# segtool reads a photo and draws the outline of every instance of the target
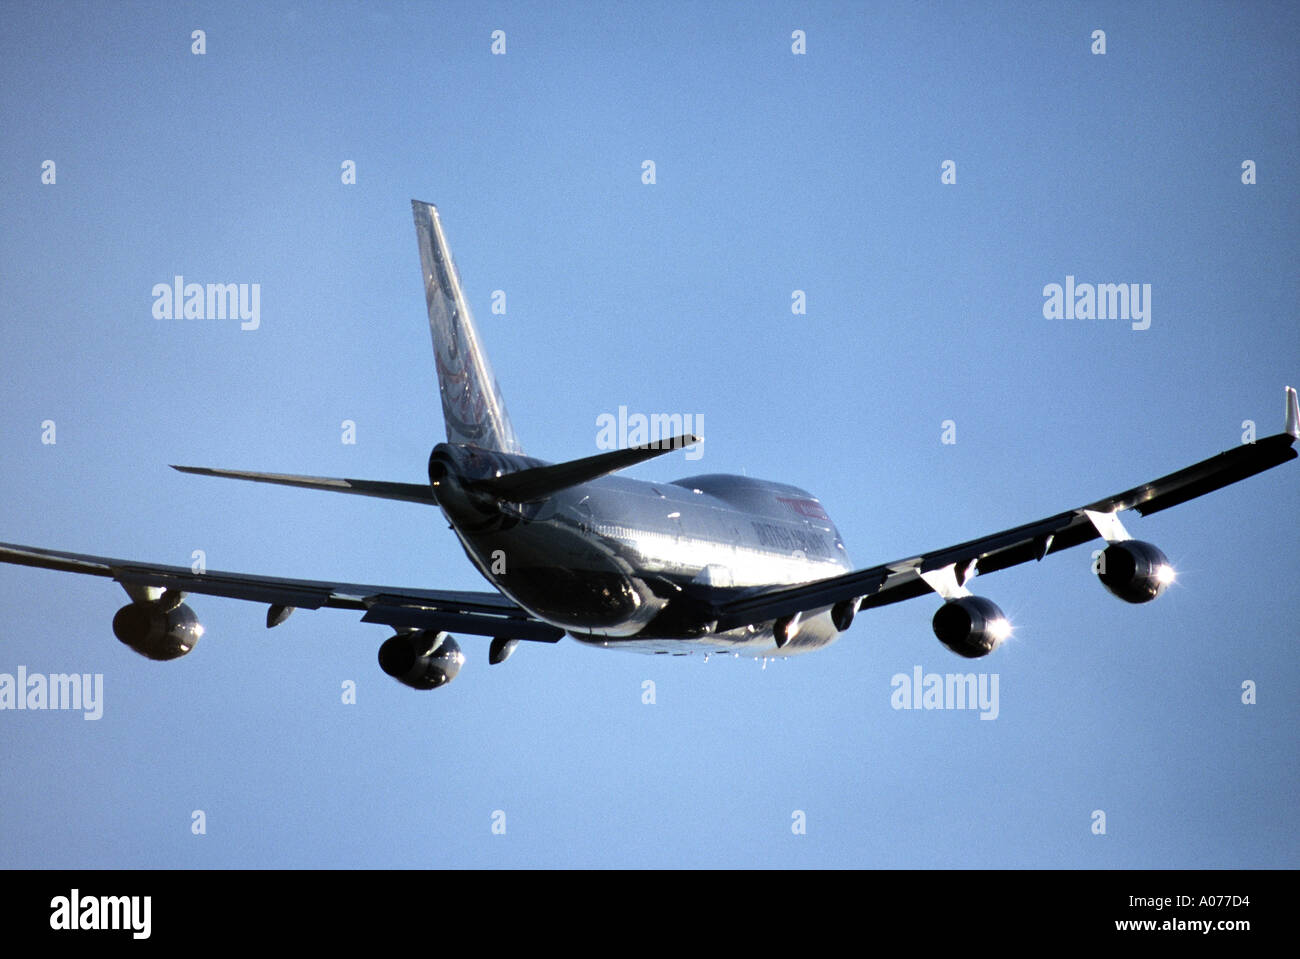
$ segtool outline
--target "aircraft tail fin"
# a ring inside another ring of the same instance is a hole
[[[522,453],[493,372],[482,348],[436,208],[433,204],[411,200],[421,260],[427,308],[448,442],[471,445],[484,449],[516,454]]]

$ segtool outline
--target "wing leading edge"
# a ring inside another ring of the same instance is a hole
[[[922,576],[953,566],[959,587],[973,576],[1018,565],[1101,537],[1092,514],[1112,514],[1132,508],[1144,517],[1237,482],[1298,457],[1294,445],[1300,437],[1300,416],[1295,389],[1287,386],[1285,431],[1219,454],[1152,481],[1078,508],[964,543],[839,576],[795,586],[763,589],[715,605],[718,631],[769,621],[844,602],[857,603],[857,609],[870,609],[929,593],[932,587]]]

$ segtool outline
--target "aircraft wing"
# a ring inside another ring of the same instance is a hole
[[[271,577],[209,570],[199,573],[188,567],[168,566],[0,543],[0,562],[107,577],[119,583],[135,599],[149,589],[214,595],[268,604],[267,626],[277,625],[294,608],[314,609],[328,607],[365,611],[361,621],[388,625],[398,629],[433,629],[504,638],[558,643],[564,631],[538,620],[500,593],[411,589]]]
[[[795,586],[765,588],[714,604],[718,631],[765,622],[847,601],[857,603],[859,610],[891,604],[939,589],[926,579],[939,577],[961,588],[973,575],[992,572],[1033,560],[1096,539],[1115,513],[1133,508],[1144,517],[1239,481],[1297,457],[1294,445],[1300,437],[1296,390],[1286,388],[1286,429],[1281,433],[1232,449],[1150,482],[1075,509],[963,543],[862,570]]]

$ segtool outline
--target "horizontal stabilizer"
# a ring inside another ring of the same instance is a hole
[[[336,478],[255,472],[173,465],[172,468],[184,473],[237,479],[303,488],[326,490],[382,498],[437,505],[431,489],[427,484],[413,484],[345,478]]]
[[[686,434],[668,439],[599,454],[563,463],[531,468],[493,478],[474,481],[471,485],[474,489],[511,502],[530,502],[543,499],[563,490],[634,465],[671,451],[693,445],[701,441],[695,435]]]

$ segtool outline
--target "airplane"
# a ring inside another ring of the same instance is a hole
[[[405,501],[438,507],[491,591],[445,591],[292,579],[168,566],[0,543],[0,562],[108,577],[122,586],[131,601],[114,615],[112,630],[124,645],[152,660],[171,660],[192,652],[204,629],[186,601],[188,594],[215,595],[266,604],[266,627],[277,627],[296,609],[342,608],[363,612],[362,620],[395,630],[377,651],[381,670],[412,689],[436,689],[455,679],[466,659],[452,632],[489,638],[489,664],[507,661],[521,642],[556,643],[566,635],[586,645],[659,654],[728,653],[756,658],[785,657],[823,648],[849,629],[861,611],[932,593],[943,599],[931,623],[938,640],[966,659],[988,655],[1011,635],[1011,624],[994,602],[968,589],[971,579],[1102,538],[1092,566],[1107,591],[1129,603],[1146,603],[1160,596],[1176,576],[1163,551],[1128,534],[1117,514],[1131,509],[1146,517],[1294,459],[1300,430],[1296,390],[1285,387],[1285,430],[1092,503],[967,542],[854,570],[839,532],[815,495],[790,485],[735,475],[710,474],[650,483],[614,475],[628,467],[701,441],[688,433],[556,464],[524,455],[475,326],[437,210],[431,203],[411,201],[447,439],[431,449],[425,484],[175,466],[180,472]]]

